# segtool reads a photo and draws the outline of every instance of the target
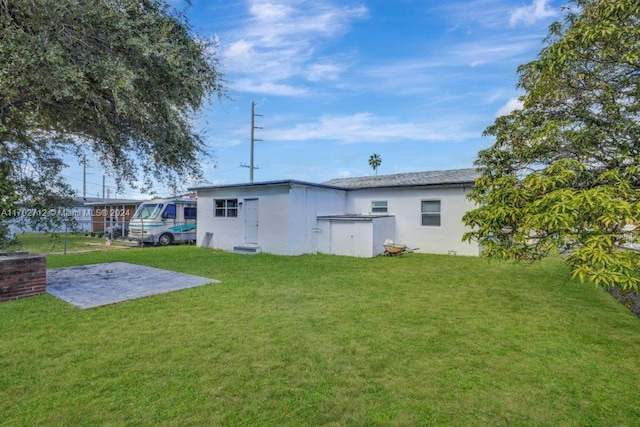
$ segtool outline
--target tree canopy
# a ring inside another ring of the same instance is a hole
[[[71,190],[59,176],[63,167],[62,156],[67,152],[78,156],[88,153],[105,167],[119,184],[146,185],[153,180],[166,181],[176,176],[198,175],[201,156],[205,153],[202,138],[193,128],[192,117],[211,94],[224,95],[224,83],[213,42],[196,37],[183,14],[172,9],[162,0],[0,0],[0,162],[9,168],[6,174],[23,200],[40,200],[43,193],[35,190],[45,185],[48,194],[69,195]],[[0,200],[8,198],[7,194],[0,194]]]
[[[538,260],[559,249],[568,251],[567,259],[574,276],[606,287],[618,286],[626,290],[637,290],[640,283],[640,253],[632,249],[638,241],[640,217],[640,11],[637,0],[573,0],[565,11],[563,20],[552,25],[544,46],[537,59],[518,68],[519,86],[523,91],[522,108],[499,118],[485,130],[485,135],[496,137],[491,148],[480,151],[476,164],[483,173],[469,197],[479,206],[465,215],[464,220],[472,229],[464,238],[480,242],[484,256],[525,261]]]

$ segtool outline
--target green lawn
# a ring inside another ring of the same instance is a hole
[[[65,236],[63,232],[53,236],[47,233],[20,233],[16,235],[17,243],[12,249],[23,249],[33,253],[43,253],[47,254],[58,253],[64,253],[65,247],[65,238],[67,252],[107,250],[113,249],[113,246],[125,246],[125,243],[115,240],[113,241],[111,246],[105,246],[105,238],[91,237],[85,236],[85,233],[69,233]]]
[[[185,246],[49,256],[49,268],[109,261],[126,261],[221,279],[220,283],[83,311],[47,295],[0,304],[0,425],[292,425],[407,425],[638,425],[640,417],[640,321],[601,289],[571,281],[561,260],[553,259],[528,267],[464,257],[411,254],[402,257],[365,259],[328,256],[279,257],[265,254],[243,256]]]

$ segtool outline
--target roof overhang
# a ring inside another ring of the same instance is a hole
[[[371,221],[377,218],[394,217],[394,215],[378,215],[356,214],[344,214],[340,215],[323,215],[317,216],[317,219],[322,220],[326,219],[327,220],[352,221]]]
[[[344,187],[343,189],[350,191],[380,189],[412,188],[472,188],[475,184],[474,180],[467,182],[459,182],[424,184],[403,184],[389,185],[373,186],[351,187]]]
[[[108,205],[106,206],[115,205],[136,205],[140,204],[144,202],[144,200],[121,199],[110,199],[110,200],[87,202],[84,203],[85,206],[103,206]]]
[[[202,191],[213,190],[249,188],[276,187],[287,187],[292,188],[295,186],[299,186],[340,190],[346,190],[341,187],[295,180],[278,180],[276,181],[269,181],[249,183],[241,183],[220,185],[216,185],[193,187],[188,188],[189,191]]]

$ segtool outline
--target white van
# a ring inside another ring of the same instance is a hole
[[[128,238],[137,242],[158,244],[165,246],[174,243],[192,241],[196,239],[197,200],[193,199],[165,198],[159,198],[144,202],[140,205],[129,222],[129,231]]]

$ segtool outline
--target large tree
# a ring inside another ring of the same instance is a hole
[[[496,137],[493,146],[480,152],[476,163],[483,172],[470,196],[479,206],[465,215],[465,223],[474,228],[465,238],[480,242],[484,256],[529,261],[535,261],[559,249],[566,250],[573,275],[606,287],[616,286],[637,291],[640,283],[640,254],[632,249],[638,240],[640,219],[640,11],[638,0],[573,0],[565,11],[564,19],[552,25],[544,47],[537,59],[519,68],[519,87],[524,90],[523,107],[506,116],[499,117],[484,133]]]
[[[171,8],[162,0],[0,0],[0,164],[9,168],[5,174],[14,185],[10,187],[0,186],[0,191],[12,190],[18,192],[23,203],[51,205],[53,196],[68,198],[71,189],[60,178],[63,155],[70,153],[80,156],[88,154],[101,163],[120,185],[145,186],[154,180],[168,181],[177,176],[197,175],[204,146],[200,135],[193,129],[192,118],[210,94],[222,95],[224,81],[220,73],[214,43],[195,36],[183,14]],[[10,200],[8,194],[0,194],[0,200]]]

